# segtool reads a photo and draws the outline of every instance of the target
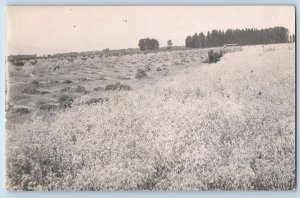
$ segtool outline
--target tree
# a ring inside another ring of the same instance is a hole
[[[295,34],[293,34],[292,37],[292,42],[295,42]]]
[[[192,37],[191,36],[187,36],[186,40],[185,41],[185,46],[189,48],[193,47],[192,46]]]
[[[197,33],[195,33],[192,37],[192,48],[200,48],[200,40]]]
[[[159,42],[155,39],[146,38],[144,39],[140,39],[138,45],[141,51],[152,50],[158,50],[159,48]]]
[[[169,40],[167,41],[168,49],[171,49],[172,47],[172,43],[173,45],[172,40]]]
[[[199,35],[200,45],[201,48],[205,48],[206,46],[206,39],[204,34],[203,33],[202,31]]]

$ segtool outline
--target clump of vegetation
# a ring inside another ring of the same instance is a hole
[[[92,90],[95,91],[104,91],[106,89],[102,87],[96,87]]]
[[[162,70],[161,67],[159,67],[155,70],[157,71],[161,71]]]
[[[111,91],[109,90],[113,91],[115,90],[119,91],[126,90],[131,90],[131,87],[128,85],[122,84],[119,82],[115,83],[117,84],[110,84],[105,87],[106,92],[107,91]]]
[[[174,64],[177,65],[182,65],[182,63],[180,63],[177,61],[175,61]]]
[[[79,86],[74,90],[78,93],[85,93],[86,91],[85,87],[83,86]]]
[[[209,63],[215,63],[220,60],[224,53],[222,50],[210,50],[208,53],[208,59]]]
[[[40,94],[42,95],[49,94],[51,92],[44,90],[43,91],[39,91]]]
[[[32,79],[31,84],[35,85],[39,85],[39,82],[37,80],[33,80]]]
[[[87,81],[87,78],[83,77],[82,77],[78,80],[81,81]]]
[[[44,91],[46,90],[41,91],[36,89],[37,88],[32,87],[28,87],[24,89],[23,92],[24,93],[34,95],[39,94],[44,95],[49,93],[49,91]]]
[[[138,69],[135,76],[137,79],[141,79],[147,77],[148,76],[146,72],[147,71],[141,70],[143,69]]]
[[[23,107],[19,107],[15,109],[15,113],[23,114],[27,114],[31,111],[27,108]]]
[[[103,76],[101,76],[97,79],[101,80],[105,80],[107,79]]]
[[[59,107],[63,109],[71,107],[71,106],[74,101],[72,97],[67,95],[61,95],[63,96],[59,97],[58,101],[59,103]]]
[[[57,109],[57,105],[51,104],[45,104],[40,106],[40,110],[47,111],[52,111]]]
[[[106,98],[93,98],[89,99],[86,103],[86,104],[91,105],[99,103],[104,103],[102,102],[107,101],[110,99]]]
[[[39,61],[35,60],[30,60],[29,62],[33,65],[37,65],[35,64]]]
[[[144,70],[147,72],[151,70],[151,64],[149,64],[145,66]]]
[[[16,66],[24,66],[25,62],[20,60],[21,61],[15,60],[17,61],[13,61],[13,64]]]
[[[23,91],[23,93],[35,95],[33,94],[38,94],[41,92],[36,89],[37,88],[31,87],[26,87]]]
[[[70,87],[65,87],[60,90],[62,92],[66,92],[70,90],[72,88]]]
[[[69,84],[73,82],[74,81],[68,80],[64,80],[63,83],[65,84]]]
[[[121,80],[130,80],[132,78],[125,76],[124,76],[117,77]]]

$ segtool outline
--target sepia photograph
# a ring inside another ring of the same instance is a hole
[[[262,191],[294,191],[296,187],[296,105],[295,6],[258,6],[6,6],[5,55],[5,156],[6,190],[11,191]]]

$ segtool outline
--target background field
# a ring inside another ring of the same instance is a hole
[[[20,67],[8,65],[7,98],[7,188],[13,190],[169,190],[235,190],[295,189],[295,44],[279,44],[277,45],[245,46],[242,50],[226,54],[217,64],[208,64],[202,63],[207,57],[207,50],[191,50],[128,55],[117,57],[78,57],[71,59],[39,59],[33,66],[29,61]],[[143,71],[141,77],[136,78],[138,71]],[[58,64],[61,69],[52,71]]]

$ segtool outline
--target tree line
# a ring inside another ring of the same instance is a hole
[[[213,47],[222,46],[225,44],[233,44],[235,43],[239,45],[250,45],[263,44],[280,43],[295,42],[295,35],[289,37],[288,29],[281,27],[274,27],[272,28],[260,29],[260,30],[252,28],[252,29],[247,28],[245,29],[227,29],[226,31],[216,30],[208,31],[206,35],[202,32],[198,34],[196,33],[191,36],[187,36],[185,40],[185,46],[189,48],[200,48]]]

